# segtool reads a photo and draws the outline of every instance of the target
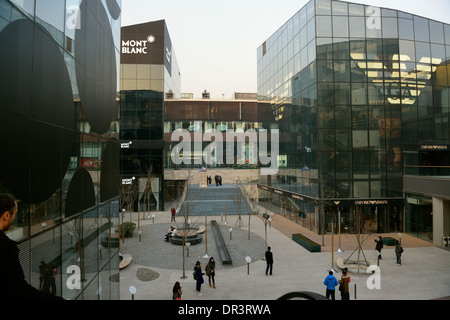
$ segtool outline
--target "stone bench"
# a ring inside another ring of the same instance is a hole
[[[119,270],[126,268],[126,267],[131,263],[132,259],[131,255],[125,254],[126,255],[121,255],[121,260],[119,264]]]
[[[346,269],[351,270],[367,270],[370,266],[375,265],[377,264],[370,260],[366,260],[369,265],[365,265],[367,264],[363,262],[361,262],[359,268],[358,265],[356,263],[347,265],[345,263],[344,265],[344,260],[343,258],[339,258],[336,260],[336,264],[338,268],[342,270]]]
[[[212,220],[211,222],[212,230],[213,231],[217,246],[221,259],[223,264],[232,264],[232,260],[227,248],[226,244],[223,238],[216,220]]]

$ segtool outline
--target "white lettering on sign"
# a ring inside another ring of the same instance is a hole
[[[142,54],[147,55],[148,53],[148,44],[153,44],[156,40],[155,36],[149,35],[146,40],[122,40],[122,54]]]

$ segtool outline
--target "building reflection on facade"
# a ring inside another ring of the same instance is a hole
[[[408,232],[432,241],[432,225],[431,212],[416,201],[409,201],[405,209],[403,181],[405,175],[450,176],[449,139],[449,87],[450,25],[398,11],[338,1],[316,0],[307,4],[258,48],[258,92],[260,104],[271,106],[274,121],[285,138],[280,147],[280,156],[286,164],[277,175],[269,178],[260,175],[260,185],[287,192],[282,196],[267,192],[268,199],[292,213],[301,224],[319,233],[331,231],[331,223],[336,221],[338,202],[344,226],[351,233],[355,218],[359,213],[364,221],[362,232]],[[301,197],[303,201],[292,199],[291,193]],[[413,202],[420,208],[410,211]],[[320,209],[323,204],[325,213]]]
[[[112,241],[117,235],[119,216],[118,194],[119,186],[119,136],[117,94],[118,93],[121,1],[56,1],[40,0],[12,1],[0,0],[0,90],[3,101],[0,106],[0,144],[9,155],[0,159],[0,192],[10,194],[19,201],[19,209],[13,228],[7,235],[19,243],[21,263],[27,280],[35,287],[43,290],[39,265],[43,262],[56,270],[56,294],[72,300],[100,300],[119,299],[119,251]],[[70,285],[72,272],[67,270],[79,270],[80,289]]]

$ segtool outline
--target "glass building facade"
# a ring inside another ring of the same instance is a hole
[[[120,110],[120,122],[121,126],[120,135],[121,144],[120,161],[120,169],[122,180],[122,194],[134,194],[132,202],[122,203],[121,207],[130,206],[136,211],[141,210],[149,206],[154,210],[164,210],[164,138],[163,134],[164,122],[164,103],[166,99],[181,98],[181,75],[166,23],[164,20],[130,26],[122,27],[120,93],[121,97]]]
[[[274,121],[278,126],[281,135],[280,156],[288,164],[274,177],[260,177],[260,185],[270,190],[277,189],[285,192],[283,196],[271,195],[280,203],[285,203],[288,197],[293,209],[299,214],[300,223],[319,233],[330,231],[329,225],[336,219],[338,206],[345,229],[351,232],[357,215],[363,219],[363,232],[408,232],[411,225],[403,190],[404,175],[450,175],[449,141],[449,91],[450,25],[399,11],[333,0],[312,0],[298,12],[257,49],[259,103],[271,106]]]
[[[55,286],[50,288],[56,295],[75,300],[100,300],[119,299],[119,251],[114,245],[119,219],[119,156],[118,99],[121,0],[94,1],[83,0],[52,1],[48,0],[0,0],[0,107],[0,143],[4,153],[0,160],[0,192],[9,194],[18,200],[18,212],[12,229],[6,235],[19,243],[20,258],[26,279],[32,286],[47,290],[40,280],[40,262],[56,269]]]

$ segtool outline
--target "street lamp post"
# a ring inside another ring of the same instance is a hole
[[[334,201],[335,205],[336,203],[338,214],[338,225],[339,243],[339,247],[337,251],[337,252],[341,253],[344,252],[341,248],[341,220],[340,209],[339,207],[340,201]]]

